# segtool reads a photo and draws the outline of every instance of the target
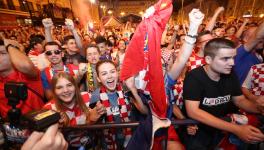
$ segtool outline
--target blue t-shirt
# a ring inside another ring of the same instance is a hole
[[[41,71],[41,77],[42,85],[45,90],[47,89],[51,89],[51,87],[48,81],[47,75],[46,75],[45,71]]]
[[[241,45],[237,50],[237,54],[235,58],[235,64],[234,69],[239,79],[240,85],[242,85],[250,69],[253,65],[261,63],[261,62],[255,54],[256,53],[246,51],[244,45]]]

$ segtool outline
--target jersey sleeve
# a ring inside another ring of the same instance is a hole
[[[252,76],[253,72],[252,68],[251,68],[245,80],[242,85],[242,87],[249,89],[251,89],[252,85]]]

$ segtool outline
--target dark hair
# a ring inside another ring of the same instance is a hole
[[[235,34],[237,31],[237,30],[236,26],[232,25],[228,26],[225,30],[226,33],[229,29],[234,28],[235,30]]]
[[[59,46],[57,47],[61,50],[62,50],[61,46],[56,42],[54,41],[50,41],[52,42],[47,42],[44,46],[44,51],[46,51],[46,46],[53,45]]]
[[[95,68],[96,70],[97,76],[99,76],[99,68],[102,64],[109,63],[116,67],[115,63],[111,60],[106,60],[108,59],[104,60],[100,60],[99,63],[98,61]]]
[[[45,39],[45,37],[41,35],[31,35],[30,38],[30,47],[32,48],[37,44],[42,44],[42,43]]]
[[[63,43],[66,44],[67,44],[68,41],[72,39],[75,39],[73,35],[67,35],[69,36],[65,36],[63,40]]]
[[[0,40],[0,44],[1,46],[4,45],[4,41],[1,39]]]
[[[204,56],[209,56],[213,58],[215,57],[218,50],[222,48],[234,49],[235,48],[235,44],[230,40],[223,38],[215,38],[211,40],[205,45],[204,50]]]
[[[93,44],[89,44],[86,48],[85,51],[86,49],[86,53],[88,48],[96,48],[99,54],[100,54],[100,51],[97,45]]]
[[[106,41],[106,39],[102,36],[98,36],[98,38],[97,36],[95,40],[96,44],[105,43]]]
[[[203,31],[198,34],[197,41],[199,41],[200,37],[204,36],[205,35],[210,34],[212,33],[208,30],[205,30]]]

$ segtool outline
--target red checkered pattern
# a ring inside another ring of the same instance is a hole
[[[260,96],[264,96],[264,63],[260,64],[259,64],[252,66],[253,73],[252,75],[252,79],[251,81],[253,82],[252,87],[252,93],[255,95]]]
[[[119,110],[119,113],[121,118],[123,122],[128,122],[131,120],[129,119],[131,108],[129,102],[124,97],[122,88],[119,84],[117,87],[117,92],[119,99],[118,97],[117,103],[118,101],[118,106],[121,106]],[[110,122],[114,122],[114,118],[113,114],[111,110],[111,105],[108,97],[106,92],[107,92],[105,87],[102,86],[100,89],[100,99],[102,103],[106,109],[107,115],[107,120],[105,121],[112,123]],[[107,149],[110,150],[117,150],[117,146],[116,142],[115,131],[114,129],[105,129],[104,132],[105,140],[107,145]],[[126,140],[125,141],[125,145],[124,145],[125,147],[131,137],[132,133],[131,129],[123,129],[123,132],[125,136]]]
[[[178,106],[179,106],[180,109],[182,109],[183,103],[183,95],[182,97],[183,91],[183,80],[184,80],[183,78],[179,78],[173,89],[173,91],[175,98],[176,103],[174,103]]]
[[[198,56],[194,53],[191,54],[193,55],[191,55],[187,64],[187,71],[191,71],[193,69],[197,68],[206,64],[204,57],[200,57]]]
[[[79,106],[75,105],[74,104],[73,108],[66,108],[65,112],[69,118],[69,124],[70,126],[86,124],[86,116],[81,110]],[[50,101],[46,104],[45,104],[43,108],[45,109],[49,109],[57,111],[59,110],[56,107],[55,102],[56,100],[54,99]],[[89,93],[85,92],[83,92],[82,95],[83,100],[85,103],[87,107],[89,107],[89,103],[90,97]]]
[[[161,55],[165,63],[169,63],[168,62],[172,56],[172,52],[174,52],[166,48],[164,48],[162,49],[161,50],[162,55]]]
[[[64,65],[64,69],[60,72],[65,72],[70,74],[72,76],[77,76],[78,72],[78,66],[73,65],[71,64],[67,64],[69,65]],[[44,69],[44,71],[47,77],[49,83],[51,83],[52,78],[54,75],[55,74],[61,71],[56,71],[56,72],[51,68],[53,67],[48,67]]]

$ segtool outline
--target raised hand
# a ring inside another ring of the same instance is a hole
[[[204,18],[204,14],[198,9],[193,9],[189,14],[189,20],[191,24],[200,25],[202,22]]]
[[[46,18],[42,20],[42,25],[43,23],[44,28],[49,28],[53,27],[53,23],[51,18]]]
[[[73,30],[74,28],[74,22],[70,19],[65,19],[65,24],[69,30]]]

